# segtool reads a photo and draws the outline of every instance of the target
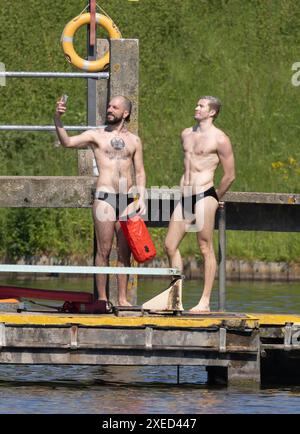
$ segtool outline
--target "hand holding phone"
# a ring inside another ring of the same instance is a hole
[[[67,94],[63,94],[57,102],[56,105],[56,115],[60,117],[65,113],[67,109],[66,106],[67,101],[68,97],[68,95]]]
[[[61,101],[65,104],[67,104],[68,99],[68,95],[66,94],[65,94],[61,97]]]
[[[67,94],[63,94],[61,98],[61,101],[66,105],[68,99],[68,95]]]

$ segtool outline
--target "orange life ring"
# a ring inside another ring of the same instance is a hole
[[[80,57],[76,52],[73,45],[73,39],[76,32],[82,26],[90,23],[90,13],[84,13],[71,20],[64,28],[61,38],[62,47],[67,60],[76,67],[82,70],[92,72],[97,72],[106,68],[109,64],[109,53],[108,51],[99,59],[91,61],[86,60]],[[108,33],[110,39],[120,39],[122,36],[118,28],[111,19],[104,15],[100,14],[96,14],[96,23],[105,29]]]

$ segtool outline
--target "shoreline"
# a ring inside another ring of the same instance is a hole
[[[276,262],[271,262],[255,260],[246,260],[228,259],[226,262],[226,279],[234,281],[285,281],[287,282],[300,281],[300,263]],[[198,279],[203,277],[203,262],[192,257],[184,259],[184,274],[187,279]],[[160,267],[167,267],[169,262],[158,259],[151,262],[151,266]],[[218,268],[217,266],[216,279],[218,281]]]
[[[300,262],[271,262],[255,260],[248,260],[228,259],[226,262],[226,279],[236,281],[284,281],[289,282],[300,281]],[[23,258],[15,263],[19,264],[44,265],[85,265],[90,266],[94,264],[92,258],[85,258],[79,261],[79,257],[62,260],[61,258],[41,256],[42,257],[35,256],[28,258]],[[183,258],[184,266],[184,272],[185,278],[190,280],[203,278],[203,262],[199,259],[192,257]],[[140,266],[149,267],[168,268],[169,266],[167,259],[156,258]],[[16,273],[0,273],[1,278],[16,278]],[[18,273],[17,278],[24,279],[28,278],[32,279],[32,275],[27,273]],[[45,280],[45,275],[39,275],[37,279]],[[73,274],[67,278],[78,276],[86,276],[81,274],[77,275]],[[52,273],[49,275],[54,277],[58,273]],[[218,281],[218,269],[215,276]],[[134,266],[139,265],[135,262]]]

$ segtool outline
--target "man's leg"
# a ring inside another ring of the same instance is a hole
[[[171,218],[167,234],[165,241],[165,250],[169,259],[169,263],[170,267],[179,269],[182,273],[183,269],[183,265],[181,255],[178,247],[186,232],[187,224],[183,219],[182,214],[182,207],[180,202],[176,207]]]
[[[118,260],[117,265],[118,266],[130,267],[130,258],[131,252],[119,222],[118,221],[115,225],[116,234],[117,238],[117,256]],[[120,306],[132,306],[127,300],[127,295],[128,275],[117,275],[118,287],[118,302]]]
[[[93,206],[93,216],[96,236],[97,244],[97,250],[95,262],[95,266],[109,266],[109,258],[113,241],[115,221],[115,212],[112,207],[112,206],[103,201],[95,200]],[[98,293],[98,300],[107,300],[106,288],[107,278],[107,274],[96,274],[96,281]]]
[[[203,256],[204,262],[204,286],[202,295],[198,304],[190,310],[192,311],[203,312],[210,312],[210,299],[216,271],[216,259],[213,244],[213,235],[215,220],[215,214],[218,207],[218,202],[212,197],[207,197],[197,202],[196,207],[196,223],[200,229],[197,233],[197,238],[200,250]]]

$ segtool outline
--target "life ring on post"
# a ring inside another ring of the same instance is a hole
[[[92,72],[97,72],[106,68],[109,64],[109,53],[108,51],[99,59],[91,61],[86,60],[80,57],[76,52],[73,45],[73,38],[78,29],[83,26],[90,23],[90,13],[84,13],[71,20],[65,27],[62,34],[61,39],[62,46],[65,56],[69,63],[82,70]],[[122,36],[118,28],[111,19],[104,15],[100,14],[96,14],[96,23],[105,29],[108,33],[110,39],[120,39]]]

